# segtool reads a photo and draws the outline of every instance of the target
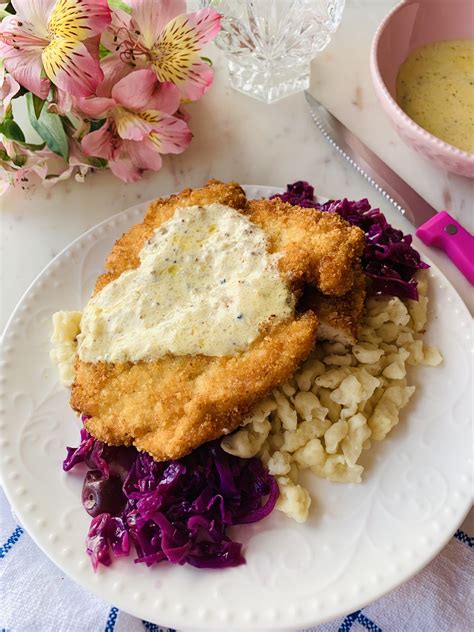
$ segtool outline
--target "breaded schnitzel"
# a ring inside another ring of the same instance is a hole
[[[167,356],[151,362],[117,364],[76,362],[76,379],[72,388],[72,407],[92,417],[86,423],[87,429],[97,438],[111,444],[133,444],[140,450],[148,451],[156,460],[174,459],[185,455],[201,444],[235,430],[240,424],[254,403],[265,397],[274,387],[282,383],[295,371],[311,352],[316,338],[317,318],[309,311],[300,317],[277,325],[254,342],[248,351],[234,357],[184,356]]]
[[[232,431],[238,427],[253,405],[292,375],[310,353],[316,338],[318,319],[310,308],[283,322],[269,323],[248,349],[235,356],[220,357],[200,355],[165,356],[149,362],[94,363],[77,360],[75,380],[72,387],[71,404],[74,409],[90,417],[86,424],[88,430],[97,438],[111,444],[132,444],[159,460],[179,458],[203,443]],[[142,223],[133,227],[116,242],[106,263],[107,272],[98,278],[95,294],[124,272],[138,267],[140,251],[159,226],[171,218],[177,208],[218,203],[234,208],[264,230],[268,237],[269,251],[282,253],[278,263],[281,276],[285,278],[293,291],[300,294],[305,284],[313,284],[330,294],[339,295],[350,289],[364,243],[363,232],[351,227],[337,216],[284,204],[280,200],[248,202],[240,185],[212,181],[202,189],[187,189],[180,194],[151,203]]]
[[[176,208],[214,203],[220,203],[245,213],[251,221],[264,229],[267,234],[270,252],[281,252],[280,271],[290,284],[293,290],[301,289],[303,284],[315,285],[325,294],[341,296],[351,288],[354,281],[354,269],[361,256],[365,243],[363,231],[356,227],[352,227],[338,215],[290,205],[278,199],[247,200],[244,192],[238,183],[222,183],[211,179],[205,187],[198,189],[186,189],[180,194],[157,200],[151,203],[142,223],[135,225],[116,242],[106,263],[108,271],[98,279],[95,291],[99,290],[126,270],[136,267],[139,263],[139,253],[146,241],[161,224],[171,218]]]
[[[248,202],[247,213],[252,222],[264,229],[268,236],[269,252],[281,252],[280,270],[294,288],[299,288],[303,284],[318,287],[322,293],[334,296],[342,296],[350,290],[354,282],[354,273],[365,244],[363,230],[351,226],[338,215],[313,209],[294,206],[275,198],[271,200],[252,200]]]
[[[340,297],[328,296],[313,288],[307,288],[302,301],[303,305],[316,313],[319,321],[317,336],[318,340],[327,340],[342,343],[346,345],[352,345],[356,343],[358,331],[364,308],[366,293],[366,276],[360,268],[355,273],[354,285],[348,293]]]

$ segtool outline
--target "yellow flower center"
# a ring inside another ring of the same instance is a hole
[[[162,81],[169,81],[174,83],[178,83],[186,80],[190,69],[199,50],[199,46],[194,27],[190,26],[186,16],[179,16],[168,24],[156,42],[150,54],[153,68],[158,77]]]
[[[81,41],[91,36],[90,30],[84,25],[88,17],[84,15],[84,11],[80,4],[75,0],[57,0],[56,4],[52,12],[48,21],[48,29],[52,39],[63,39],[73,41]]]

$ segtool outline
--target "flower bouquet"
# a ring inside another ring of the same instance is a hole
[[[89,170],[107,168],[126,183],[138,180],[146,169],[159,170],[162,164],[162,154],[182,153],[192,137],[183,103],[197,100],[207,91],[214,79],[209,60],[200,56],[202,48],[215,37],[220,28],[220,15],[210,8],[186,14],[186,0],[22,0],[13,0],[0,8],[0,194],[11,184],[23,184],[33,172],[49,185],[74,175],[80,181]],[[39,144],[26,143],[24,133],[14,116],[14,99],[24,97],[30,124],[42,140]]]

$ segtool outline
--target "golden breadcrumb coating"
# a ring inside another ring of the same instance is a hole
[[[267,232],[270,252],[281,252],[282,256],[279,262],[280,271],[296,289],[302,283],[318,287],[324,294],[341,296],[350,290],[354,281],[354,271],[357,267],[365,244],[364,233],[360,228],[351,226],[337,214],[293,206],[276,198],[272,200],[250,200],[247,206],[247,214],[251,221]]]
[[[340,342],[346,345],[351,345],[356,343],[360,324],[364,309],[366,293],[366,277],[360,268],[355,274],[354,285],[348,293],[341,297],[326,296],[314,288],[307,288],[302,302],[307,309],[311,309],[317,315],[319,323],[317,335],[318,339]]]
[[[234,357],[184,356],[166,356],[150,362],[112,364],[76,362],[76,375],[71,394],[71,404],[74,409],[90,417],[86,425],[93,436],[110,444],[130,444],[150,453],[157,461],[182,457],[203,443],[232,431],[239,426],[251,407],[292,375],[310,353],[315,343],[318,321],[313,311],[306,306],[306,311],[296,313],[293,319],[271,325],[242,353]],[[139,266],[139,254],[146,241],[163,222],[171,218],[176,208],[215,203],[225,204],[243,213],[267,232],[271,252],[281,252],[280,271],[295,292],[301,293],[305,284],[317,285],[324,292],[335,295],[343,294],[351,288],[364,242],[362,231],[352,227],[337,216],[285,204],[279,200],[248,202],[239,184],[211,181],[201,189],[186,189],[182,193],[152,202],[142,223],[135,225],[116,242],[106,263],[107,272],[99,277],[95,289],[96,293],[123,272]]]
[[[201,444],[235,430],[253,405],[282,383],[295,371],[311,352],[316,338],[317,320],[311,311],[298,318],[274,325],[267,334],[262,334],[243,354],[233,357],[185,356],[166,356],[153,362],[115,364],[100,363],[94,364],[76,361],[77,376],[72,389],[72,407],[92,417],[85,424],[93,436],[110,444],[131,444],[149,453],[158,461],[182,457]]]

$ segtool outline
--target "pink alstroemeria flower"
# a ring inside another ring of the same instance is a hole
[[[69,162],[64,161],[47,148],[41,150],[33,151],[14,141],[4,139],[0,144],[0,151],[7,156],[8,160],[0,158],[0,196],[7,191],[10,186],[27,186],[32,176],[37,175],[43,182],[44,186],[49,187],[74,175],[76,181],[83,182],[86,174],[93,168],[81,151],[79,143],[71,138],[69,142]]]
[[[181,153],[189,145],[192,135],[186,123],[171,115],[179,108],[180,96],[178,90],[171,84],[158,84],[154,73],[146,68],[131,73],[115,84],[111,91],[110,97],[97,97],[77,99],[77,108],[90,118],[95,119],[107,118],[105,122],[98,130],[88,133],[82,140],[82,149],[86,155],[107,159],[111,170],[117,177],[127,182],[139,180],[144,169],[160,170],[162,163],[160,154],[173,153]]]
[[[81,147],[77,140],[71,138],[69,141],[69,154],[68,161],[59,166],[56,159],[54,166],[50,166],[48,162],[35,166],[33,169],[40,177],[43,181],[43,185],[47,188],[51,187],[61,181],[65,180],[74,175],[75,181],[83,183],[86,175],[93,167],[88,161],[81,150]]]
[[[98,36],[112,20],[107,0],[11,0],[16,14],[4,18],[0,25],[0,57],[4,60],[5,68],[21,85],[41,98],[47,97],[51,82],[63,90],[77,96],[87,96],[92,95],[103,77],[98,58]]]
[[[48,152],[54,155],[48,150],[42,150],[35,152],[14,141],[4,138],[0,142],[0,151],[2,155],[0,158],[0,195],[6,192],[10,186],[23,186],[28,182],[29,178],[35,171],[37,167],[43,163]]]
[[[120,10],[113,10],[111,25],[103,37],[103,44],[114,53],[108,64],[115,63],[117,75],[124,72],[124,63],[133,67],[147,67],[152,69],[160,82],[171,82],[178,87],[183,97],[192,100],[197,100],[205,93],[212,83],[214,71],[198,57],[202,48],[216,36],[220,29],[221,15],[209,7],[186,15],[186,0],[128,0],[131,7],[131,16]]]
[[[20,89],[20,86],[16,80],[10,75],[3,73],[3,77],[1,73],[0,76],[0,121],[4,118],[9,106],[12,99],[15,95]]]

